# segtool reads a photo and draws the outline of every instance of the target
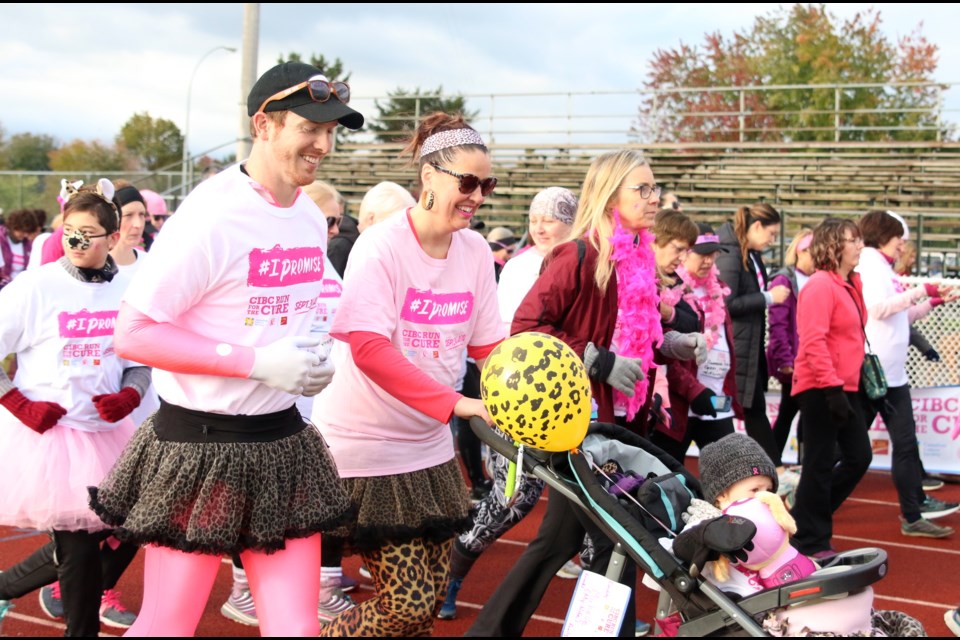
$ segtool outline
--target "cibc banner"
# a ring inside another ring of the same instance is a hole
[[[926,471],[932,473],[960,474],[960,386],[910,389],[921,457]],[[873,452],[871,468],[889,470],[891,466],[891,441],[882,418],[878,415],[869,431]],[[794,464],[798,461],[797,416],[793,421],[789,438],[784,450],[782,458],[785,463]],[[771,392],[766,394],[767,413],[772,426],[777,418],[780,408],[780,394]],[[745,432],[743,421],[736,420],[734,425],[738,431]],[[699,455],[696,447],[692,445],[688,455]]]

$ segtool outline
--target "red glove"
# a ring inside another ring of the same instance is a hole
[[[140,405],[141,397],[139,393],[132,387],[125,387],[118,392],[113,394],[106,394],[94,396],[92,400],[96,407],[101,418],[110,423],[114,423],[129,415],[135,409]]]
[[[39,434],[43,433],[53,427],[68,411],[56,403],[41,401],[32,401],[25,397],[18,389],[14,388],[0,398],[0,404],[13,414],[25,425]]]
[[[924,283],[925,292],[928,297],[939,297],[939,289],[937,285],[932,283]]]
[[[942,298],[938,297],[934,297],[930,299],[931,307],[931,308],[935,308],[944,304],[944,300]]]

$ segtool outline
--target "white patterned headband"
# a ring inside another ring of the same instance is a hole
[[[444,131],[432,134],[424,142],[420,154],[420,159],[428,155],[447,148],[466,145],[473,145],[486,146],[482,138],[479,133],[472,129],[466,128]]]

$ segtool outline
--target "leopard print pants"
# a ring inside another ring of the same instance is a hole
[[[450,555],[452,540],[434,541],[421,538],[400,545],[386,544],[378,549],[359,553],[370,572],[376,595],[342,614],[321,630],[321,637],[361,636],[366,637],[408,637],[429,636],[447,590]]]

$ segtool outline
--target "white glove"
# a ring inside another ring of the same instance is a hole
[[[277,390],[296,395],[302,394],[310,379],[312,368],[321,365],[320,355],[311,350],[320,344],[320,338],[301,336],[295,336],[280,339],[268,345],[254,349],[255,355],[254,365],[249,377]]]
[[[319,394],[332,380],[334,374],[335,368],[331,358],[322,358],[320,365],[311,367],[307,383],[304,387],[302,395],[309,397]]]
[[[663,342],[659,351],[668,358],[679,360],[688,360],[695,359],[699,367],[706,359],[708,354],[705,337],[700,333],[682,333],[674,331],[670,331],[663,335]]]

